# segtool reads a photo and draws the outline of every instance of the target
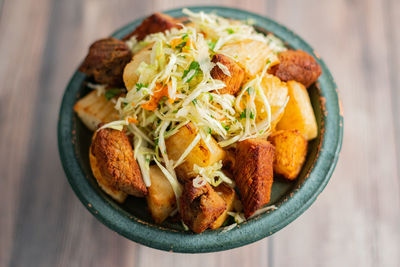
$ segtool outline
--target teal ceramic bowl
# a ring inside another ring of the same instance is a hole
[[[276,205],[278,209],[258,216],[229,231],[215,230],[208,230],[200,234],[194,234],[183,230],[180,224],[166,223],[160,226],[154,224],[147,210],[145,200],[131,197],[122,205],[115,202],[100,189],[91,173],[88,156],[91,134],[73,112],[73,105],[77,100],[88,92],[84,84],[87,77],[78,71],[74,74],[67,87],[63,98],[59,116],[58,131],[58,139],[60,156],[68,180],[79,199],[92,214],[108,227],[129,239],[147,246],[163,250],[190,253],[200,253],[225,250],[245,245],[254,242],[272,234],[283,228],[303,213],[315,200],[327,184],[336,165],[342,141],[343,121],[336,85],[327,67],[310,46],[298,36],[283,26],[265,17],[245,11],[231,8],[213,7],[190,7],[194,11],[215,12],[219,15],[230,18],[242,20],[253,19],[258,30],[273,33],[293,49],[301,49],[315,56],[322,68],[323,73],[316,85],[309,89],[310,96],[317,120],[319,129],[319,137],[309,143],[309,151],[306,162],[298,180],[291,182],[279,180],[274,181],[270,204]],[[138,19],[115,32],[113,36],[120,39],[141,23],[142,19]],[[164,12],[177,18],[182,16],[181,9],[175,9]]]

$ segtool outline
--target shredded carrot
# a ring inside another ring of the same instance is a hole
[[[172,39],[170,44],[172,48],[174,48],[179,45],[183,41],[182,38],[175,38],[177,39]]]
[[[142,108],[150,111],[154,111],[157,108],[158,104],[162,97],[167,96],[165,97],[169,97],[168,92],[168,87],[169,86],[165,85],[164,86],[158,83],[157,85],[156,83],[156,89],[150,99],[150,100],[145,103],[141,105]],[[168,99],[171,104],[171,100],[174,101],[173,99]]]
[[[136,123],[139,121],[137,119],[130,117],[128,119],[128,123]]]

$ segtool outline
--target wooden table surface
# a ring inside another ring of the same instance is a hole
[[[103,0],[0,0],[0,248],[0,266],[270,266],[400,266],[400,193],[399,174],[400,152],[400,91],[400,0],[339,0],[331,1],[309,0],[298,1],[190,0],[169,1],[153,0],[140,1],[126,0],[111,1]],[[90,43],[109,34],[119,27],[139,17],[161,10],[195,4],[216,4],[238,7],[271,17],[295,31],[313,46],[330,68],[337,82],[344,108],[345,125],[343,146],[339,162],[331,180],[325,190],[308,211],[284,229],[272,236],[250,245],[224,252],[199,255],[176,254],[154,250],[129,241],[110,230],[94,218],[81,204],[71,189],[62,169],[58,154],[56,132],[58,110],[65,87],[71,75],[84,56]]]

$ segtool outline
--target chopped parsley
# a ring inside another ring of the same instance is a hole
[[[197,103],[197,99],[193,99],[192,102],[195,106]]]
[[[207,93],[209,94],[209,100],[210,102],[213,101],[213,97],[211,93]]]
[[[216,41],[210,41],[209,40],[208,45],[210,49],[210,50],[214,51],[216,45]]]
[[[114,88],[106,90],[105,95],[105,97],[107,100],[108,101],[116,96],[120,95],[123,91],[122,89]]]
[[[138,91],[142,89],[140,88],[146,87],[146,89],[148,85],[144,85],[141,83],[136,83],[136,90]]]
[[[235,32],[233,29],[229,28],[227,28],[226,31],[230,34],[236,33]]]
[[[187,43],[188,42],[184,41],[183,42],[179,44],[176,46],[175,47],[175,48],[180,50],[181,51],[183,47],[185,47]]]
[[[189,82],[198,74],[200,66],[198,62],[196,61],[192,61],[192,62],[187,70],[184,71],[182,78],[183,79],[187,76],[190,71],[193,70],[195,71],[194,75],[191,75],[193,76],[189,78],[186,82]]]
[[[248,87],[246,90],[249,95],[250,95],[254,92],[254,88],[252,87]]]

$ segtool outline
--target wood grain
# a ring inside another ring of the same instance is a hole
[[[186,1],[78,0],[65,1],[47,0],[0,0],[0,126],[0,266],[189,266],[360,266],[400,266],[400,181],[399,173],[400,155],[400,107],[400,75],[400,33],[397,28],[400,22],[400,2],[395,0],[281,1],[195,0]],[[188,5],[212,5],[216,4],[241,8],[274,18],[298,33],[314,46],[330,68],[337,82],[342,99],[345,116],[345,130],[343,147],[339,163],[330,183],[312,207],[297,220],[273,236],[250,245],[229,251],[199,255],[176,254],[159,251],[133,243],[111,231],[90,215],[77,199],[66,181],[58,156],[56,134],[57,114],[63,92],[69,78],[85,54],[91,42],[107,35],[128,22],[156,11]]]

